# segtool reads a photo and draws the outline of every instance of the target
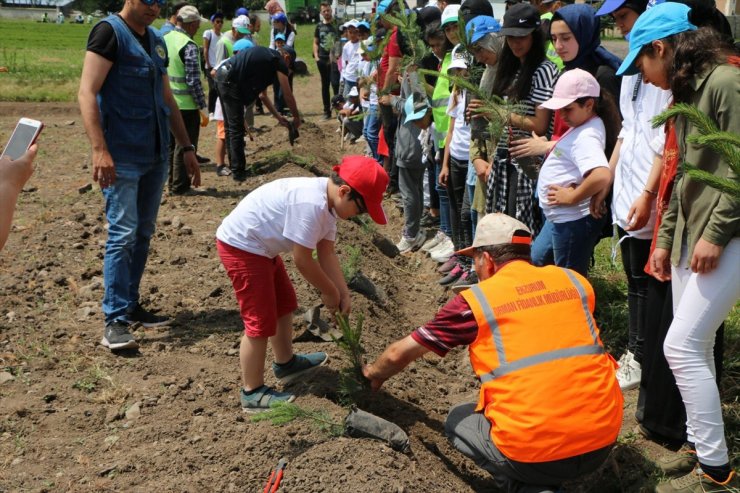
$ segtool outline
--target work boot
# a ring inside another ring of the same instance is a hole
[[[665,476],[673,477],[677,477],[692,471],[696,466],[698,462],[696,451],[690,445],[685,444],[674,454],[663,456],[658,459],[656,464]]]
[[[734,471],[731,472],[727,480],[721,483],[716,481],[702,471],[701,467],[697,467],[687,475],[659,484],[655,489],[655,493],[709,493],[732,492],[737,492],[740,484]]]

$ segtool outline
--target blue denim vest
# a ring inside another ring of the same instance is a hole
[[[101,124],[108,149],[114,161],[119,162],[149,164],[166,161],[169,142],[169,117],[170,111],[164,100],[163,93],[163,77],[167,72],[166,66],[167,54],[166,47],[162,37],[151,28],[147,28],[152,55],[148,55],[121,18],[114,14],[103,20],[113,26],[118,42],[117,57],[97,97],[101,118]],[[157,134],[159,147],[155,149]]]

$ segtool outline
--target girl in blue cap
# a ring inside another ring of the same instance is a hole
[[[740,296],[740,200],[692,178],[679,166],[670,200],[664,212],[649,265],[656,278],[673,281],[674,317],[664,343],[664,352],[678,385],[687,413],[687,437],[695,446],[698,466],[683,477],[663,483],[656,488],[657,493],[700,491],[727,491],[740,485],[730,466],[712,352],[717,328],[726,317]],[[689,8],[684,4],[664,3],[649,10],[638,19],[630,34],[630,52],[617,73],[626,74],[641,73],[645,81],[673,92],[674,102],[694,105],[721,130],[735,134],[740,134],[740,113],[736,110],[740,100],[740,63],[732,50],[713,29],[698,29],[689,22]],[[675,138],[679,159],[717,177],[738,180],[728,161],[708,147],[697,145],[687,139],[698,131],[682,116],[671,123],[675,133],[667,136],[668,142]]]

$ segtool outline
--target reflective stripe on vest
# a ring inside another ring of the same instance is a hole
[[[185,66],[180,56],[180,52],[188,43],[194,43],[188,35],[176,30],[167,33],[164,37],[169,55],[169,64],[167,69],[172,93],[174,97],[179,109],[184,110],[198,109],[195,100],[191,94],[188,86],[186,82],[186,75]]]
[[[586,290],[571,271],[565,270],[568,277],[578,291],[591,336],[594,344],[560,349],[536,354],[508,363],[507,361],[501,333],[498,323],[492,309],[479,285],[475,285],[470,289],[479,304],[490,329],[499,362],[499,366],[488,373],[479,377],[481,382],[485,383],[507,374],[532,366],[561,359],[585,355],[597,355],[605,352],[603,347],[599,344],[595,329],[595,325],[588,306],[588,300]]]
[[[447,114],[447,108],[449,104],[450,92],[450,81],[444,77],[438,77],[436,84],[434,88],[430,104],[432,111],[433,119],[435,126],[435,140],[437,140],[440,148],[444,147],[446,137],[449,125],[450,118]],[[440,69],[440,73],[446,74],[451,61],[451,52],[447,52],[443,60]]]

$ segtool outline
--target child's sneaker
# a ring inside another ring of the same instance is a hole
[[[440,230],[438,230],[435,235],[435,236],[428,240],[422,245],[421,250],[425,252],[429,252],[442,242],[447,236]]]
[[[275,376],[281,384],[288,384],[304,373],[317,367],[325,364],[328,360],[328,355],[323,352],[316,352],[305,354],[295,354],[292,360],[284,365],[272,364],[272,368]]]
[[[271,405],[280,402],[291,402],[295,400],[295,394],[279,392],[270,387],[264,385],[252,393],[247,394],[242,387],[240,390],[240,399],[242,410],[247,413],[257,413],[269,410]]]
[[[415,238],[408,238],[403,235],[400,242],[396,246],[401,254],[411,252],[419,248],[423,244],[426,237],[424,233],[420,230]]]

